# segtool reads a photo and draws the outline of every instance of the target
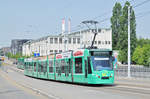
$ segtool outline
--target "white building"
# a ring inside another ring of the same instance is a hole
[[[69,50],[74,50],[80,48],[86,48],[91,45],[94,35],[95,29],[91,29],[93,30],[84,30],[79,32],[69,33],[71,34],[66,34],[65,36],[60,34],[58,35],[48,35],[50,36],[40,38],[36,40],[29,41],[23,45],[23,50],[22,54],[25,56],[29,56],[34,54],[32,53],[40,53],[40,56],[44,56],[49,54],[52,53],[57,53]],[[97,46],[97,48],[104,49],[112,49],[112,33],[111,29],[98,29],[98,33],[95,39],[94,46]],[[65,38],[67,42],[65,44]]]

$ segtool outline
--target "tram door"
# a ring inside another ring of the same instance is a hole
[[[71,69],[72,64],[71,63],[71,59],[66,59],[65,62],[66,63],[65,66],[65,76],[66,80],[65,78],[66,81],[71,81],[72,80]]]
[[[83,56],[80,57],[75,57],[74,60],[74,70],[75,68],[74,72],[74,76],[73,74],[74,80],[74,82],[85,83],[87,83],[87,79],[86,81],[88,75],[87,74],[86,70],[87,72],[87,68],[85,68],[85,61]]]
[[[85,62],[85,69],[84,67],[85,71],[85,80],[87,78],[88,74],[88,65],[87,67],[88,63],[86,59],[84,62]]]
[[[86,60],[85,58],[84,64],[85,62],[85,69],[84,67],[85,71],[84,74],[85,72],[85,82],[89,82],[87,81],[91,78],[87,77],[92,74],[91,65],[90,58],[88,56]]]

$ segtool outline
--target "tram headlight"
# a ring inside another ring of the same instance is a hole
[[[100,76],[96,74],[96,77],[100,78]]]
[[[111,74],[110,77],[113,77],[113,74]]]

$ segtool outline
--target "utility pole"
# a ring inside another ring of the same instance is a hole
[[[130,67],[131,63],[131,58],[130,53],[131,55],[130,48],[130,4],[128,7],[128,77],[130,78],[131,77],[130,72],[130,71],[131,65]]]
[[[80,48],[84,47],[83,46],[82,43],[83,43],[81,35],[81,25],[78,25],[78,26],[80,29],[79,33],[80,32],[79,34],[80,38]],[[82,33],[82,35],[83,35],[83,34]]]
[[[95,47],[93,46],[94,44],[97,33],[97,32],[96,28],[97,29],[96,23],[97,25],[98,23],[99,22],[92,20],[88,21],[83,21],[82,23],[86,25],[89,29],[91,31],[92,30],[88,24],[95,25],[95,29],[96,31],[92,33],[94,33],[94,35],[91,46],[89,47],[91,48]]]

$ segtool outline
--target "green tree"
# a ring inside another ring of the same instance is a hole
[[[118,42],[119,37],[120,33],[119,35],[120,31],[119,32],[120,24],[120,18],[122,14],[122,8],[121,4],[116,2],[115,6],[113,8],[113,14],[111,18],[111,22],[112,34],[112,42],[113,50],[118,50],[119,49],[118,46],[119,45]]]
[[[132,57],[133,62],[136,64],[142,65],[143,61],[144,61],[143,58],[140,57],[143,57],[143,48],[140,46],[138,46],[135,50]]]
[[[142,46],[138,46],[135,50],[133,54],[133,57],[132,58],[135,63],[140,65],[149,66],[150,64],[150,44],[146,44],[144,45],[141,47]]]
[[[130,5],[131,4],[127,1],[124,6],[123,8],[121,17],[119,18],[120,22],[119,33],[118,46],[117,46],[120,51],[118,52],[120,52],[119,59],[121,62],[127,62],[128,44],[128,8]],[[136,35],[136,24],[134,11],[131,6],[130,13],[130,29],[131,45],[131,56],[132,56],[134,51],[136,47],[136,40],[137,42]]]
[[[143,45],[148,44],[150,44],[150,39],[147,39],[141,38],[137,40],[137,46],[139,46],[143,47]]]

